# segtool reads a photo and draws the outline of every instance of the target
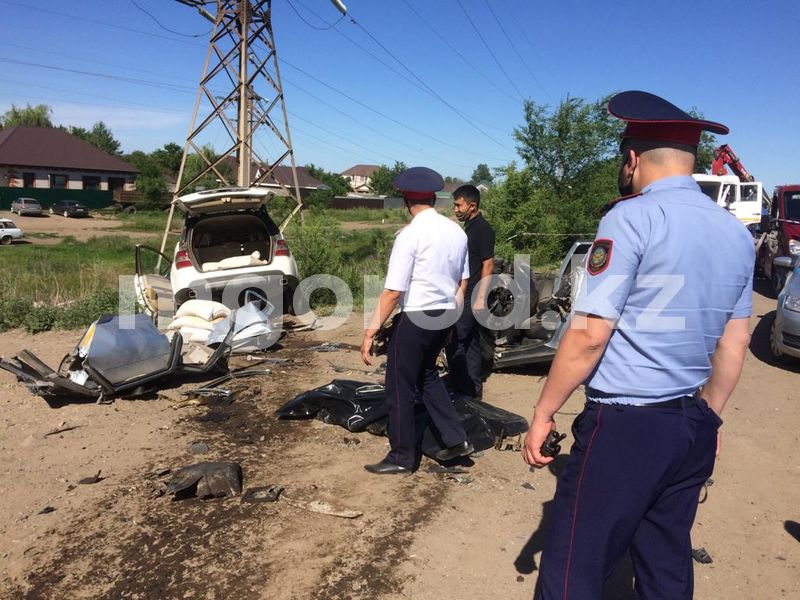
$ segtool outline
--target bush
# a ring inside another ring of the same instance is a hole
[[[29,333],[38,333],[52,329],[57,321],[59,309],[52,306],[35,306],[30,310],[26,316],[24,326]]]
[[[77,301],[59,310],[54,324],[54,328],[65,329],[73,329],[87,326],[103,314],[117,314],[119,302],[118,291],[110,288],[105,288],[88,299]]]
[[[31,303],[22,299],[14,298],[6,298],[0,297],[0,331],[5,331],[11,329],[22,327],[31,308]]]

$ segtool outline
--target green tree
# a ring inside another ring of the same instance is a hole
[[[121,155],[120,149],[121,145],[119,141],[115,139],[111,131],[102,121],[98,121],[88,130],[84,128],[76,126],[70,126],[66,127],[60,124],[59,129],[65,131],[71,135],[75,136],[105,152],[112,155],[117,156]]]
[[[127,161],[134,165],[140,172],[136,180],[136,191],[142,194],[144,200],[144,204],[154,205],[160,203],[162,196],[166,191],[166,182],[160,165],[154,157],[141,151],[135,151],[125,157]]]
[[[210,171],[191,185],[191,189],[183,190],[183,187],[191,182],[210,164],[216,163],[219,157],[211,145],[206,145],[201,148],[201,154],[195,153],[187,155],[182,180],[178,188],[179,193],[187,193],[201,189],[212,189],[227,185],[236,185],[236,175],[228,160],[223,160],[214,166],[225,181],[221,180],[217,173]]]
[[[166,143],[163,147],[156,150],[151,153],[152,156],[160,166],[163,171],[177,177],[183,153],[183,147],[175,143]]]
[[[456,183],[460,184],[464,183],[464,180],[460,178],[451,176],[445,176],[444,178],[444,182],[447,183]]]
[[[492,182],[493,176],[487,164],[481,163],[475,169],[472,174],[470,181],[471,184],[476,185],[482,182]]]
[[[395,161],[394,166],[390,168],[386,165],[382,165],[374,171],[370,177],[370,187],[373,193],[377,195],[394,196],[400,196],[401,192],[394,187],[394,180],[396,176],[407,168],[403,162]]]
[[[331,206],[334,197],[347,195],[349,191],[349,183],[340,175],[323,169],[312,164],[308,164],[306,168],[310,175],[325,185],[329,189],[318,189],[311,193],[304,201],[307,206],[312,209],[319,208],[327,208]]]
[[[52,108],[44,104],[33,106],[29,104],[22,108],[12,104],[11,109],[6,112],[0,120],[1,127],[10,127],[18,125],[34,126],[39,127],[54,127],[51,120],[52,112]]]

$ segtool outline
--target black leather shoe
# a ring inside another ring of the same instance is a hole
[[[474,447],[467,439],[465,441],[452,447],[441,450],[436,454],[436,459],[443,462],[449,461],[461,457],[465,457],[474,452]]]
[[[405,474],[410,474],[412,470],[393,463],[383,461],[378,463],[366,465],[363,467],[369,472],[375,474],[386,474],[390,475]]]

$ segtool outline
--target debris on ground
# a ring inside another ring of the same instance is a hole
[[[474,480],[472,477],[466,474],[450,473],[441,473],[437,475],[441,479],[445,481],[452,481],[461,485],[467,485],[471,484]]]
[[[243,475],[241,467],[238,463],[230,462],[204,462],[182,468],[175,472],[167,485],[165,494],[176,494],[176,499],[194,496],[202,499],[238,496],[242,492]]]
[[[312,349],[317,352],[335,352],[341,350],[341,345],[336,342],[325,342],[321,344],[313,347]]]
[[[709,564],[713,563],[713,560],[709,554],[705,549],[701,547],[702,548],[692,549],[692,556],[695,561],[702,564]]]
[[[195,454],[201,454],[205,453],[209,451],[209,446],[205,442],[199,441],[195,441],[190,444],[189,449],[190,453]]]
[[[464,474],[470,472],[466,468],[458,466],[445,466],[437,464],[430,464],[426,469],[427,472],[435,474]]]
[[[95,484],[103,480],[100,476],[102,470],[98,470],[96,474],[92,476],[82,478],[77,483],[83,485],[88,485]]]
[[[48,366],[31,352],[24,350],[11,359],[0,358],[0,368],[12,373],[34,393],[49,402],[59,402],[83,399],[104,402],[122,395],[140,396],[158,387],[156,383],[171,377],[203,374],[227,364],[232,328],[205,362],[199,365],[187,364],[182,357],[183,339],[178,332],[170,339],[156,328],[152,320],[145,314],[115,316],[103,315],[90,325],[73,351],[63,359],[57,371]]]
[[[241,501],[247,503],[259,503],[276,502],[279,498],[284,489],[284,486],[277,484],[265,486],[248,489],[242,496]]]
[[[348,519],[352,519],[362,516],[363,512],[336,506],[331,502],[323,500],[317,500],[307,501],[291,499],[284,494],[281,497],[283,501],[292,506],[298,508],[311,512]]]
[[[45,506],[45,507],[36,513],[37,514],[39,515],[48,514],[53,512],[57,509],[51,506]]]
[[[67,425],[66,422],[62,422],[59,426],[49,431],[42,436],[46,438],[46,437],[73,430],[82,427],[81,425]]]

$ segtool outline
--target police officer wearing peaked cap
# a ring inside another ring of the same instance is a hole
[[[693,117],[656,95],[631,90],[612,97],[607,110],[627,123],[621,143],[620,193],[602,219],[586,265],[587,275],[569,327],[562,338],[523,446],[523,459],[538,468],[554,460],[541,452],[542,443],[555,427],[554,415],[578,386],[585,383],[586,405],[571,426],[574,442],[559,479],[535,596],[541,599],[601,600],[604,581],[627,550],[631,552],[638,598],[680,600],[693,598],[693,576],[690,535],[702,484],[711,476],[718,446],[721,413],[738,380],[749,341],[754,251],[751,236],[736,218],[705,196],[691,176],[701,132],[728,133],[724,125]]]
[[[418,461],[414,403],[418,392],[436,430],[445,446],[437,455],[438,460],[448,460],[470,454],[473,450],[436,367],[436,360],[457,317],[457,308],[462,302],[469,272],[466,235],[458,225],[435,211],[435,192],[445,187],[441,175],[426,167],[413,167],[399,174],[393,183],[402,191],[406,207],[412,217],[411,222],[397,234],[391,253],[385,285],[361,346],[362,358],[367,365],[371,365],[370,352],[375,334],[397,305],[402,309],[388,346],[385,385],[388,407],[388,429],[391,452],[378,463],[364,466],[369,472],[377,474],[403,474],[412,472]]]

